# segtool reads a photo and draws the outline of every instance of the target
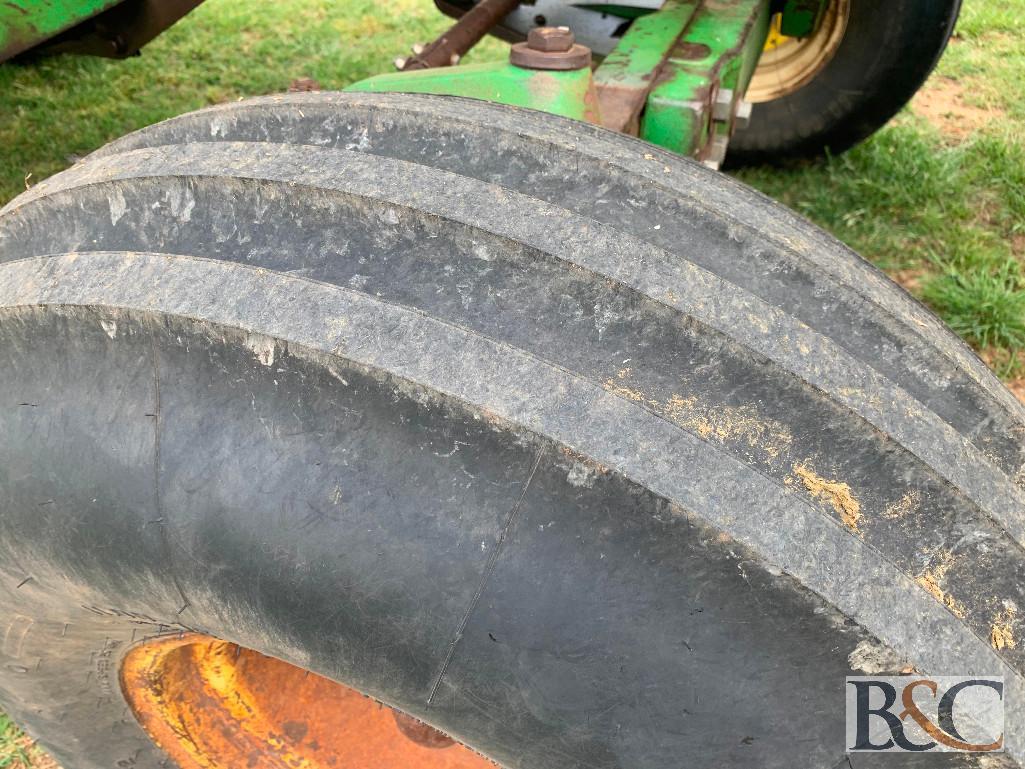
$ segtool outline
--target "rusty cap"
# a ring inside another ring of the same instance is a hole
[[[575,43],[575,38],[569,27],[540,27],[529,30],[527,42],[513,45],[510,54],[510,63],[521,68],[544,70],[576,70],[589,67],[591,63],[591,52],[588,47]]]
[[[528,34],[527,45],[532,50],[546,52],[567,52],[571,50],[576,41],[573,32],[567,27],[538,27],[530,30]]]

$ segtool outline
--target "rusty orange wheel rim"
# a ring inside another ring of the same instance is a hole
[[[183,769],[486,769],[495,769],[495,765],[433,728],[342,685],[279,660],[208,636],[189,634],[146,642],[128,651],[121,669],[121,685],[131,708],[149,736]]]

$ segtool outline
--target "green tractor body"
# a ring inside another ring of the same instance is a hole
[[[137,54],[142,46],[199,4],[203,0],[10,0],[0,4],[0,62],[29,51],[70,52],[118,58]]]

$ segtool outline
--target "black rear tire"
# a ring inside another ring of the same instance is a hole
[[[862,141],[886,124],[916,93],[938,61],[952,33],[962,0],[850,0],[849,22],[839,49],[818,73],[798,90],[775,100],[755,104],[748,127],[736,132],[730,144],[727,163],[732,166],[782,163],[794,159],[818,157],[827,152],[839,153]]]
[[[163,758],[128,712],[116,678],[120,659],[134,641],[189,630],[230,640],[352,686],[436,726],[507,767],[538,769],[713,767],[833,768],[844,762],[844,675],[865,671],[1003,674],[1007,683],[1008,724],[1022,723],[1025,643],[991,645],[993,624],[1022,639],[1025,598],[1022,408],[962,342],[884,276],[819,230],[732,180],[631,139],[542,114],[458,99],[392,95],[297,94],[232,104],[181,117],[129,136],[14,200],[0,214],[0,704],[71,769],[162,766]],[[975,766],[982,758],[890,755],[885,766]],[[1008,765],[1025,757],[1024,734],[1007,729]]]

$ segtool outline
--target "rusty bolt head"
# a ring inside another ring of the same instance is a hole
[[[591,52],[588,47],[575,43],[575,38],[569,27],[539,27],[529,30],[527,42],[514,44],[510,51],[510,62],[515,66],[528,69],[563,71],[584,69],[591,65]]]
[[[538,27],[530,30],[528,34],[527,45],[532,50],[544,52],[567,52],[572,48],[575,42],[575,36],[568,27]]]

